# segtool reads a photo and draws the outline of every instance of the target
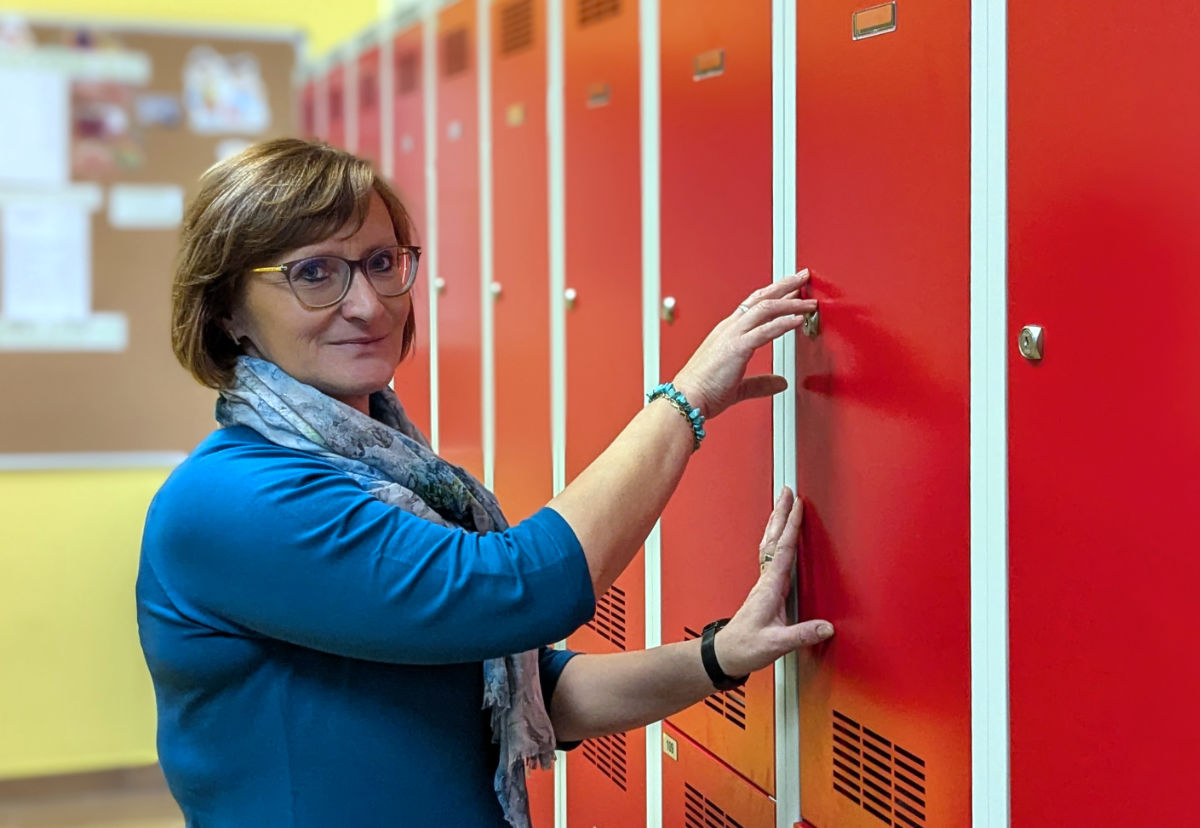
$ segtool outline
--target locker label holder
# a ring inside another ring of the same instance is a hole
[[[854,12],[852,18],[853,35],[852,39],[856,41],[889,33],[897,29],[897,17],[896,2],[889,2],[864,9]]]
[[[708,51],[695,56],[693,63],[693,80],[698,81],[722,75],[725,69],[725,51],[722,47]]]
[[[671,736],[665,732],[662,734],[663,750],[664,754],[673,760],[678,760],[678,746],[676,740]]]

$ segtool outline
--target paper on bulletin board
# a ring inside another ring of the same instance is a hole
[[[62,186],[68,179],[69,135],[69,85],[65,75],[48,69],[4,64],[0,69],[0,99],[3,103],[4,113],[0,120],[0,185],[41,185]]]
[[[8,200],[0,211],[0,285],[0,315],[7,319],[25,321],[54,321],[86,318],[91,312],[90,210],[82,204],[44,199],[32,199],[27,201]]]
[[[175,185],[113,184],[109,190],[108,219],[112,227],[120,229],[171,229],[179,226],[182,220],[184,201],[183,188]]]

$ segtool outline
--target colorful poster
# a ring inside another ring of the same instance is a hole
[[[185,61],[183,75],[183,100],[190,128],[200,134],[236,133],[259,134],[270,126],[271,114],[266,89],[256,57],[248,54],[222,55],[209,47],[196,47],[188,55]]]
[[[71,156],[72,175],[79,179],[102,179],[112,177],[126,171],[140,168],[144,162],[144,148],[140,130],[135,120],[133,90],[128,85],[104,81],[77,81],[72,85],[71,102],[73,138]]]

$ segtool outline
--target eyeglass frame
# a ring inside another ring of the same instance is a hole
[[[308,256],[276,266],[251,268],[248,273],[265,273],[276,272],[283,273],[293,295],[302,306],[308,309],[318,310],[334,307],[340,304],[348,294],[356,273],[361,271],[378,295],[387,298],[394,298],[408,294],[415,284],[421,253],[421,247],[412,245],[388,245],[377,249],[361,259],[353,260],[330,254],[319,254]],[[350,275],[340,296],[331,302],[323,305],[312,305],[302,299],[296,289],[289,271],[297,265],[314,259],[333,259],[344,262],[350,269]],[[413,272],[408,285],[402,292],[389,296],[379,293],[366,272],[365,266],[367,261],[382,251],[390,249],[397,249],[408,252],[412,256]]]

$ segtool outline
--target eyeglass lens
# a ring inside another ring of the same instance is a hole
[[[415,272],[415,258],[411,250],[400,247],[390,247],[376,251],[359,263],[352,263],[338,257],[326,256],[313,257],[297,262],[289,268],[287,275],[292,288],[301,302],[312,307],[321,307],[337,303],[347,291],[353,272],[353,264],[361,264],[362,270],[380,296],[391,297],[401,295],[411,287]]]

